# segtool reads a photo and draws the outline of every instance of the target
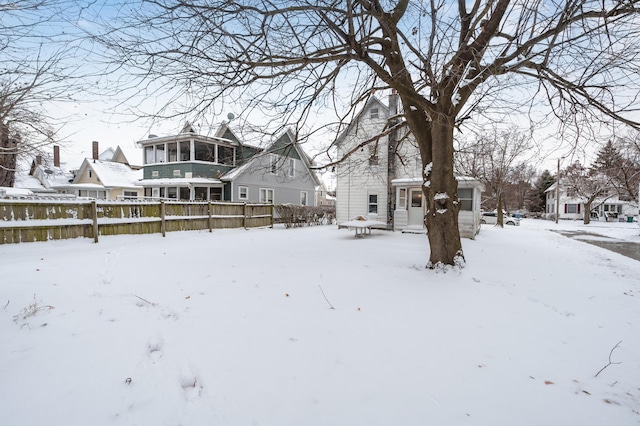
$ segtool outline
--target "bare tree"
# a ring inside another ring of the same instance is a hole
[[[637,126],[628,114],[637,99],[640,44],[638,0],[568,0],[555,2],[435,0],[428,2],[356,0],[341,2],[250,0],[242,1],[154,0],[137,5],[123,4],[121,14],[124,23],[110,16],[114,28],[103,41],[148,85],[161,79],[173,93],[183,93],[193,102],[183,112],[207,111],[221,103],[233,103],[247,112],[258,109],[269,117],[299,124],[299,131],[311,133],[318,112],[333,113],[339,118],[337,131],[376,90],[395,88],[401,100],[403,125],[409,128],[419,148],[422,162],[430,254],[429,267],[464,263],[458,227],[458,204],[453,166],[455,129],[482,118],[496,119],[496,114],[526,113],[533,120],[542,105],[550,108],[566,129],[585,129],[581,126],[606,118]]]
[[[611,181],[621,200],[631,201],[638,205],[638,189],[640,185],[640,135],[636,132],[623,137],[616,138],[612,141],[608,141],[606,145],[598,152],[598,156],[594,162],[593,167],[611,178]]]
[[[81,75],[76,71],[80,66],[76,58],[80,47],[76,36],[62,30],[61,21],[72,18],[79,5],[75,2],[44,0],[25,0],[17,2],[0,4],[0,56],[2,60],[0,66],[0,186],[13,186],[18,159],[22,156],[41,153],[43,147],[56,141],[60,123],[54,124],[45,108],[53,102],[71,99],[79,90],[78,82]]]
[[[566,182],[568,196],[578,199],[584,204],[583,220],[584,224],[589,224],[593,203],[599,201],[598,205],[604,203],[609,196],[608,195],[613,186],[611,182],[611,178],[595,169],[587,169],[578,162],[575,162],[564,170],[562,174],[565,178]]]
[[[456,164],[460,173],[472,176],[480,180],[485,185],[485,190],[494,201],[497,211],[497,226],[504,227],[503,215],[504,201],[513,185],[517,181],[518,161],[524,159],[532,147],[532,143],[529,137],[513,127],[506,130],[500,131],[494,128],[491,132],[486,132],[466,145],[463,143],[458,150]]]
[[[538,172],[535,166],[528,162],[523,161],[513,167],[512,172],[511,184],[508,186],[505,201],[509,209],[514,210],[528,210],[532,196],[534,196],[534,189],[533,184],[534,180],[537,176]]]

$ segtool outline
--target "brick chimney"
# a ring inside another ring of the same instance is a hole
[[[98,154],[99,149],[99,145],[98,141],[93,141],[92,144],[92,156],[93,160],[97,160],[99,157],[99,152]]]
[[[37,165],[41,165],[42,163],[42,157],[41,155],[37,155],[36,154],[35,161]]]
[[[60,167],[60,148],[58,145],[54,145],[53,148],[53,157],[54,167]]]

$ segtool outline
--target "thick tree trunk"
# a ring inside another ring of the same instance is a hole
[[[583,219],[583,223],[588,225],[590,222],[590,215],[591,207],[593,200],[590,200],[585,203],[585,209]]]
[[[17,145],[15,140],[9,137],[8,130],[5,125],[0,123],[0,186],[7,187],[13,187],[15,180],[15,172],[17,161]]]
[[[427,207],[425,219],[430,247],[430,257],[427,268],[435,268],[444,265],[462,265],[464,261],[458,226],[458,215],[459,207],[457,195],[457,182],[454,175],[453,164],[453,118],[441,116],[431,122],[432,158],[430,163],[423,158],[423,173],[424,181],[423,190]]]
[[[419,147],[422,163],[423,184],[422,188],[426,207],[425,222],[430,249],[429,261],[426,266],[433,269],[446,265],[464,265],[464,259],[458,225],[458,216],[459,206],[457,194],[457,182],[454,175],[453,164],[453,143],[454,121],[455,113],[431,113],[429,117],[424,110],[413,107],[413,99],[400,94],[407,123]],[[441,108],[446,111],[453,111],[449,104],[449,108]]]

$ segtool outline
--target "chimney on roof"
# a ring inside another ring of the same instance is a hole
[[[60,167],[60,148],[58,145],[54,145],[53,148],[53,157],[54,167]]]
[[[98,159],[99,157],[99,152],[98,154],[99,148],[99,142],[97,141],[93,141],[92,144],[92,157],[94,161]]]
[[[36,154],[35,161],[37,165],[41,165],[42,163],[42,157],[41,155],[37,155]]]

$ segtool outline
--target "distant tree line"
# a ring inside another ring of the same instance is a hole
[[[532,214],[541,214],[545,212],[546,190],[557,181],[557,175],[548,170],[538,171],[530,161],[530,153],[534,147],[527,135],[514,128],[510,128],[503,131],[494,130],[482,134],[470,141],[459,141],[456,153],[456,169],[457,173],[477,178],[482,182],[485,188],[481,207],[485,210],[505,210],[509,212],[524,212]],[[615,195],[621,199],[638,205],[638,188],[640,184],[640,133],[631,133],[627,136],[612,138],[598,151],[595,160],[588,167],[576,161],[561,171],[561,182],[570,188],[575,197],[580,198],[587,207],[586,220],[590,209],[597,207],[590,205],[597,199],[602,200]]]

